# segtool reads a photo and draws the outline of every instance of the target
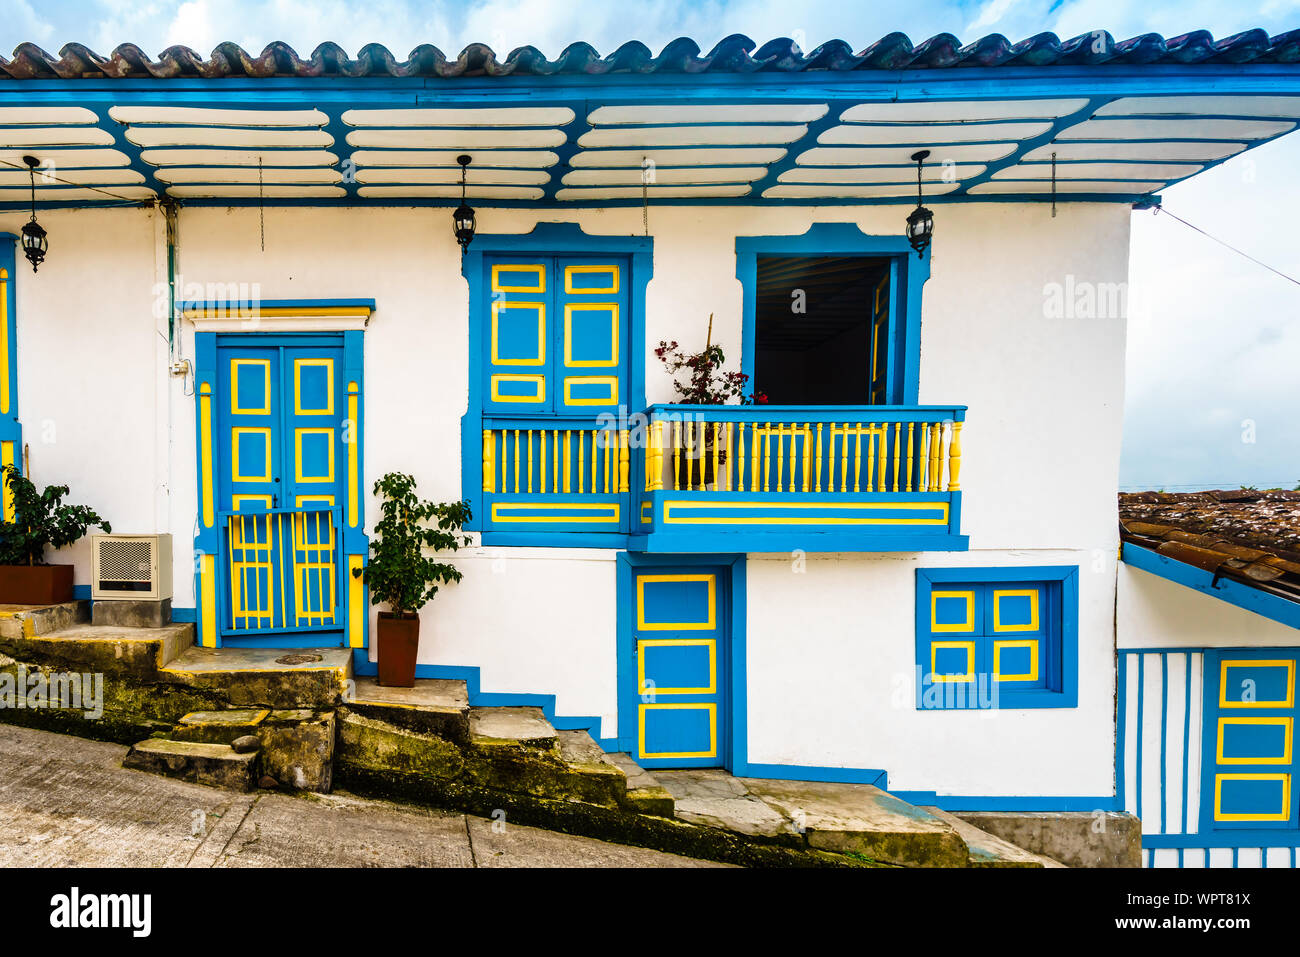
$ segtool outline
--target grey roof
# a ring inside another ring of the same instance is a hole
[[[772,39],[760,47],[743,35],[728,36],[705,55],[694,41],[684,37],[669,42],[657,56],[641,41],[628,41],[604,58],[588,43],[571,43],[552,61],[532,45],[518,48],[502,59],[485,44],[472,43],[452,59],[428,43],[416,47],[406,60],[399,60],[384,46],[372,43],[361,48],[355,60],[335,43],[322,43],[305,60],[284,42],[272,42],[257,56],[230,42],[219,44],[206,59],[188,47],[172,46],[153,61],[135,44],[121,44],[107,58],[76,42],[63,46],[57,58],[31,43],[20,44],[8,61],[0,55],[0,80],[137,78],[312,77],[472,77],[631,74],[672,74],[931,69],[1009,66],[1192,64],[1300,63],[1300,28],[1271,37],[1262,29],[1252,29],[1217,41],[1203,29],[1168,39],[1152,33],[1117,42],[1107,31],[1094,31],[1063,42],[1053,33],[1042,33],[1016,43],[997,33],[966,45],[947,32],[914,45],[905,34],[893,32],[857,53],[845,40],[828,40],[805,56],[791,38]]]

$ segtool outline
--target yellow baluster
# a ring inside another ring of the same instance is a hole
[[[539,430],[539,491],[544,494],[547,488],[547,465],[546,442],[546,430]]]
[[[823,451],[823,423],[817,422],[817,428],[816,447],[815,451],[816,465],[815,492],[819,494],[822,490],[822,482],[821,477],[822,473]]]
[[[552,430],[552,454],[553,458],[552,467],[552,492],[559,492],[561,488],[559,471],[560,455],[560,445],[558,437],[558,430]]]
[[[891,457],[893,476],[893,490],[896,494],[899,490],[899,467],[900,465],[898,453],[901,431],[901,423],[896,422],[894,429],[894,440]]]
[[[888,453],[888,423],[882,423],[877,435],[878,446],[877,463],[877,485],[878,491],[883,492],[887,491],[886,472],[886,461]]]
[[[585,487],[585,430],[578,430],[578,493],[583,494]]]
[[[948,491],[960,491],[959,480],[962,454],[961,443],[961,432],[963,424],[961,421],[954,421],[951,442],[949,450],[949,476]]]
[[[520,468],[519,445],[519,431],[517,428],[514,433],[513,469],[514,475],[514,492],[517,494],[520,490]]]
[[[860,492],[860,478],[862,459],[862,451],[863,429],[860,423],[854,423],[854,439],[855,443],[854,454],[854,493]]]
[[[733,480],[732,471],[733,461],[735,457],[733,453],[733,423],[727,422],[725,431],[726,453],[727,460],[725,464],[726,482],[726,491],[733,491]]]
[[[771,448],[772,428],[770,422],[764,422],[762,429],[763,464],[763,492],[770,492],[771,462]]]
[[[915,423],[909,421],[908,426],[907,455],[906,476],[906,492],[913,492],[913,435]]]
[[[737,491],[743,492],[745,484],[745,423],[741,422],[737,424],[737,442],[736,461],[737,483]]]
[[[938,422],[931,425],[930,452],[930,462],[929,471],[930,481],[927,491],[939,491],[940,478],[938,474],[940,459],[940,426]]]
[[[533,453],[533,432],[530,430],[525,433],[527,446],[527,490],[531,495],[533,488],[533,472],[534,468]]]
[[[786,429],[784,423],[778,423],[776,437],[778,449],[777,450],[777,492],[784,492],[785,435]]]
[[[750,479],[751,491],[758,492],[761,482],[760,462],[761,448],[761,431],[759,426],[757,422],[751,423],[750,430],[751,449],[750,454]]]
[[[629,430],[624,429],[619,431],[618,463],[619,491],[625,493],[630,491],[630,481]]]
[[[847,478],[848,474],[849,444],[849,436],[850,430],[849,423],[845,422],[842,431],[843,442],[842,444],[841,465],[840,488],[841,493],[847,492],[848,488]]]
[[[812,439],[811,428],[808,423],[803,423],[801,428],[802,450],[802,473],[801,490],[805,493],[809,492],[811,487],[811,478],[810,474],[812,457]]]
[[[483,432],[482,465],[482,491],[486,493],[495,493],[495,447],[494,434],[492,430],[486,429]]]
[[[874,423],[870,423],[867,432],[867,486],[866,491],[869,493],[875,491],[874,482],[874,465],[877,452],[876,432]]]
[[[565,430],[565,437],[563,461],[563,490],[566,495],[571,493],[572,434],[572,430]]]

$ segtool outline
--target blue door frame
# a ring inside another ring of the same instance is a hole
[[[366,648],[368,619],[365,587],[351,572],[363,566],[369,545],[364,529],[363,470],[363,331],[276,333],[197,333],[195,385],[199,508],[195,543],[196,615],[201,646],[220,647],[228,637],[242,646]],[[236,602],[247,612],[250,603],[234,596],[259,591],[272,595],[271,575],[275,575],[275,607],[263,608],[254,600],[255,614],[235,618]],[[252,386],[247,401],[236,401],[231,375],[236,360],[245,361]],[[264,427],[254,424],[256,410],[265,410],[270,437],[256,441]],[[242,442],[253,460],[236,464],[235,443]],[[277,353],[285,359],[264,365],[263,357]],[[313,614],[328,604],[331,614]],[[231,435],[236,426],[248,434]]]

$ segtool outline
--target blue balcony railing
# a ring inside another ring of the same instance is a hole
[[[966,407],[813,407],[657,405],[650,408],[640,460],[644,465],[630,547],[650,551],[771,551],[797,549],[809,551],[964,550],[968,541],[960,533],[961,433]]]

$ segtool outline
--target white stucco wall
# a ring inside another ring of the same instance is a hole
[[[1153,648],[1286,647],[1300,645],[1300,630],[1288,626],[1132,566],[1121,564],[1118,581],[1117,612],[1117,647],[1138,649]]]
[[[884,767],[894,787],[968,794],[1104,794],[1112,787],[1115,506],[1123,384],[1123,319],[1052,319],[1043,312],[1047,283],[1125,281],[1129,211],[1120,205],[1063,204],[1054,220],[1046,206],[993,203],[938,206],[932,273],[924,292],[920,402],[970,406],[963,438],[963,525],[972,545],[970,554],[811,557],[803,575],[791,575],[788,556],[752,557],[749,563],[750,760],[758,762]],[[20,409],[37,481],[70,483],[74,498],[103,510],[118,531],[172,531],[176,544],[175,605],[193,607],[193,579],[187,556],[196,510],[193,381],[166,375],[165,319],[155,312],[157,284],[166,273],[159,215],[150,211],[44,212],[51,256],[37,277],[19,268]],[[262,299],[374,298],[378,306],[366,335],[366,476],[397,469],[414,473],[427,497],[450,500],[461,494],[459,430],[467,402],[467,291],[445,209],[267,209],[262,252],[257,209],[186,208],[180,216],[180,271],[185,282],[255,284]],[[559,714],[603,716],[603,735],[616,734],[614,555],[598,550],[474,549],[457,559],[467,576],[424,610],[420,661],[480,667],[486,691],[555,693]],[[912,674],[914,567],[974,564],[1080,564],[1080,703],[1078,709],[982,714],[915,712],[909,691],[897,707],[896,676]],[[735,277],[735,236],[803,233],[813,222],[857,222],[866,233],[897,235],[905,210],[892,206],[770,209],[665,207],[650,210],[655,272],[647,290],[646,350],[649,402],[669,400],[669,383],[649,352],[661,338],[701,344],[710,312],[714,338],[739,365],[742,291]],[[641,234],[640,209],[537,212],[481,209],[482,233],[527,232],[539,221],[577,221],[589,234]],[[193,358],[193,329],[182,323],[177,357]],[[88,583],[87,550],[72,548],[79,583]],[[22,214],[4,213],[0,230],[18,231]]]

